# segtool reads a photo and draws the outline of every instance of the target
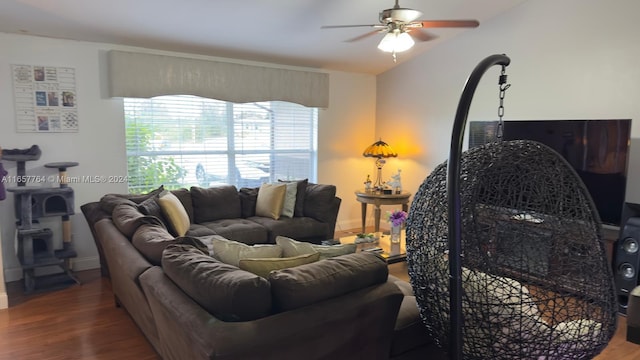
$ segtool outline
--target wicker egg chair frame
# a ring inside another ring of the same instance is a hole
[[[479,63],[467,81],[456,114],[449,160],[436,168],[425,180],[414,197],[407,222],[407,258],[410,278],[423,320],[431,337],[455,359],[589,359],[601,352],[616,330],[617,307],[612,273],[606,255],[599,216],[588,192],[578,176],[565,159],[544,144],[523,140],[491,143],[462,152],[463,133],[473,93],[483,73],[493,65],[509,66],[510,59],[504,55],[492,55]]]

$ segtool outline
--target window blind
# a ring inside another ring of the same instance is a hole
[[[232,184],[238,187],[255,187],[264,182],[307,178],[315,182],[317,163],[317,110],[292,103],[275,101],[238,104],[187,95],[154,97],[150,99],[124,98],[129,185],[130,192],[144,192],[162,185],[168,188],[190,187],[194,185],[205,187],[217,184]]]

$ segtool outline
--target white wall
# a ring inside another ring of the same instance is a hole
[[[104,56],[106,51],[113,49],[151,51],[107,44],[79,42],[0,33],[0,94],[0,116],[3,128],[0,132],[0,146],[6,149],[23,149],[37,143],[42,150],[42,157],[37,161],[27,163],[27,175],[48,175],[57,172],[43,167],[47,162],[78,161],[80,166],[67,169],[70,176],[95,176],[126,175],[123,110],[121,100],[106,98],[103,94],[105,71]],[[335,184],[344,200],[339,216],[339,224],[355,223],[350,218],[360,219],[353,209],[358,209],[352,193],[364,179],[369,164],[360,156],[362,149],[374,140],[375,102],[375,76],[335,72],[330,74],[330,108],[320,111],[319,128],[319,156],[318,170],[320,183]],[[79,122],[79,133],[16,133],[10,64],[42,65],[75,68]],[[73,238],[78,255],[74,262],[75,269],[79,270],[99,267],[98,255],[91,235],[80,209],[82,204],[100,199],[103,194],[115,192],[120,193],[127,191],[126,184],[108,183],[73,183],[75,194],[75,215],[71,216]],[[0,202],[0,223],[6,281],[21,279],[21,269],[15,253],[14,241],[15,221],[13,210],[13,196],[8,192],[6,200]],[[50,217],[44,221],[44,225],[53,227],[60,242],[59,219]],[[14,162],[2,161],[10,176],[16,174],[16,166]]]
[[[633,0],[606,1],[602,0],[532,0],[526,2],[434,49],[377,77],[377,111],[376,134],[382,134],[391,144],[402,144],[408,149],[401,159],[404,186],[414,192],[434,167],[447,159],[452,126],[458,101],[467,78],[478,63],[488,55],[504,53],[511,58],[511,64],[507,69],[508,79],[512,86],[507,92],[505,102],[505,119],[597,119],[632,118],[632,148],[629,163],[629,177],[626,200],[640,203],[640,67],[637,62],[640,57],[640,23],[636,20],[640,9],[640,2]],[[468,120],[497,120],[499,69],[495,66],[485,74],[475,93]]]

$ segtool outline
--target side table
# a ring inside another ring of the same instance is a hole
[[[366,212],[367,204],[374,204],[375,228],[375,232],[379,232],[381,211],[380,207],[383,205],[402,205],[402,210],[406,212],[408,209],[409,200],[411,193],[402,191],[400,194],[385,194],[369,192],[362,190],[355,191],[357,201],[361,203],[362,223],[362,232],[365,233]]]

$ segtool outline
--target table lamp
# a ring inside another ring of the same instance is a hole
[[[385,142],[380,139],[380,140],[367,147],[364,151],[363,154],[364,157],[375,157],[376,159],[377,174],[375,182],[373,185],[374,188],[381,189],[382,187],[382,181],[381,170],[386,162],[385,158],[393,157],[397,157],[397,153]]]

